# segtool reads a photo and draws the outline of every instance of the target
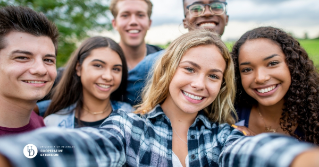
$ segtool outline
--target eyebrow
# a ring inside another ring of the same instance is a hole
[[[99,59],[93,59],[91,62],[97,61],[102,63],[105,64],[107,63]]]
[[[263,61],[268,60],[276,56],[280,56],[278,54],[274,54],[272,55],[267,57],[263,59]],[[239,65],[248,65],[251,63],[249,62],[244,62]]]
[[[189,5],[198,4],[204,4],[204,2],[200,1],[196,1],[191,4]],[[221,2],[223,1],[215,0],[210,0],[209,3],[217,2]]]
[[[278,54],[274,54],[272,55],[267,57],[263,59],[264,61],[272,58],[276,56],[278,56]]]
[[[18,53],[27,55],[31,56],[35,55],[31,52],[22,50],[16,50],[14,51],[10,54],[14,54]],[[46,54],[45,57],[52,57],[56,58],[56,55],[54,54]]]
[[[91,62],[97,61],[103,63],[103,64],[107,64],[107,63],[99,59],[93,59]],[[117,64],[113,66],[118,66],[122,67],[122,64]]]
[[[180,63],[188,63],[194,66],[199,69],[201,69],[201,67],[197,64],[193,62],[189,61],[185,61]],[[223,75],[223,72],[221,70],[217,69],[212,69],[208,71],[213,72],[221,72]]]
[[[14,54],[19,53],[28,55],[32,56],[34,54],[28,51],[18,50],[16,50],[11,53]]]

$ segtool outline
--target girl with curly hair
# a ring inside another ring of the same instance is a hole
[[[318,112],[319,106],[319,76],[316,69],[305,50],[300,45],[298,41],[285,32],[277,28],[269,27],[260,27],[247,32],[237,41],[233,47],[232,54],[235,66],[235,72],[237,87],[237,91],[235,103],[237,110],[239,121],[236,125],[240,125],[243,127],[238,127],[239,130],[244,130],[247,135],[254,135],[266,132],[274,132],[286,134],[293,136],[301,140],[310,142],[319,145],[319,116]]]

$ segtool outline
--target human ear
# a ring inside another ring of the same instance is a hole
[[[187,20],[186,19],[185,17],[183,20],[183,25],[185,29],[189,29],[189,24]]]
[[[76,65],[76,70],[75,68],[76,71],[76,73],[80,78],[81,74],[81,66],[78,62]]]
[[[228,25],[229,17],[229,15],[226,15],[226,27]]]
[[[114,18],[112,21],[112,25],[115,30],[117,30],[116,24],[116,20]]]

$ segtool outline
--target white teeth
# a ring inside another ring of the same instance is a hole
[[[98,84],[97,83],[98,86],[106,89],[110,87],[110,85]]]
[[[215,27],[217,25],[214,23],[204,23],[200,24],[200,27]]]
[[[130,30],[127,32],[135,34],[140,32],[138,31],[140,30]]]
[[[275,89],[276,86],[275,85],[270,87],[262,89],[257,89],[258,92],[262,93],[266,93],[274,89]]]
[[[202,97],[196,96],[183,91],[183,94],[191,98],[192,99],[197,100],[201,100],[204,98]]]
[[[25,81],[28,83],[37,84],[46,83],[44,81]]]

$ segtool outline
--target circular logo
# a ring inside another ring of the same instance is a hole
[[[37,155],[38,151],[37,147],[36,146],[32,144],[29,144],[25,146],[23,150],[23,154],[28,158],[33,158]]]

